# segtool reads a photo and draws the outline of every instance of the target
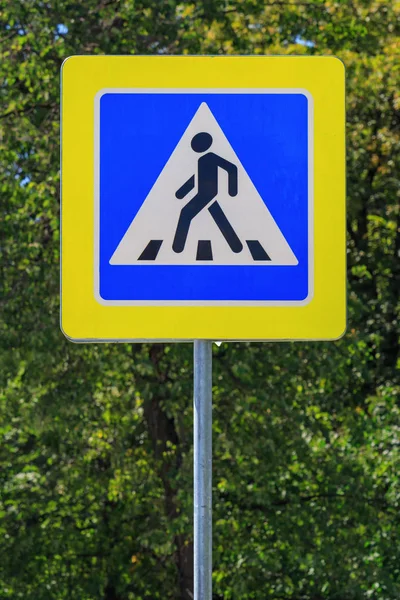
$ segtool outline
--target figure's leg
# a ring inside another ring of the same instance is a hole
[[[189,201],[181,211],[172,247],[175,253],[179,253],[183,251],[185,246],[190,226],[192,220],[208,203],[212,198],[205,197],[197,194],[192,200]]]
[[[172,249],[173,247],[174,252],[179,253],[183,251],[185,246],[189,230],[190,225],[192,218],[188,212],[182,209],[180,215],[177,227],[175,234]]]
[[[239,238],[225,215],[225,214],[217,201],[215,201],[208,209],[214,220],[218,226],[225,239],[233,252],[237,253],[242,252],[243,246]]]

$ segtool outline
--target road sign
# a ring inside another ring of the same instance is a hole
[[[341,61],[328,57],[72,57],[63,64],[62,79],[62,327],[67,336],[75,340],[294,339],[332,339],[341,336],[345,327],[344,69]]]

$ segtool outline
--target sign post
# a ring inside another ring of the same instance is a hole
[[[346,325],[345,101],[345,74],[342,62],[335,57],[251,56],[210,57],[122,56],[72,56],[62,66],[62,167],[61,327],[67,338],[77,342],[194,342],[194,600],[211,600],[212,550],[211,478],[212,446],[212,341],[253,341],[336,340],[344,334]]]
[[[194,340],[194,483],[194,600],[212,600],[212,595],[212,341]]]

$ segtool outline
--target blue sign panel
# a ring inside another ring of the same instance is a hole
[[[162,304],[295,304],[308,302],[312,295],[312,174],[310,160],[310,96],[300,90],[104,90],[97,99],[97,184],[96,213],[97,217],[96,294],[99,301],[112,304],[144,304],[151,302]]]

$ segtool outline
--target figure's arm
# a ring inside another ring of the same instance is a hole
[[[195,176],[193,175],[177,190],[175,194],[177,199],[182,199],[194,188],[195,182]]]
[[[236,166],[232,163],[218,156],[218,165],[222,168],[227,171],[228,175],[228,192],[231,197],[236,196],[238,192],[238,170]]]

